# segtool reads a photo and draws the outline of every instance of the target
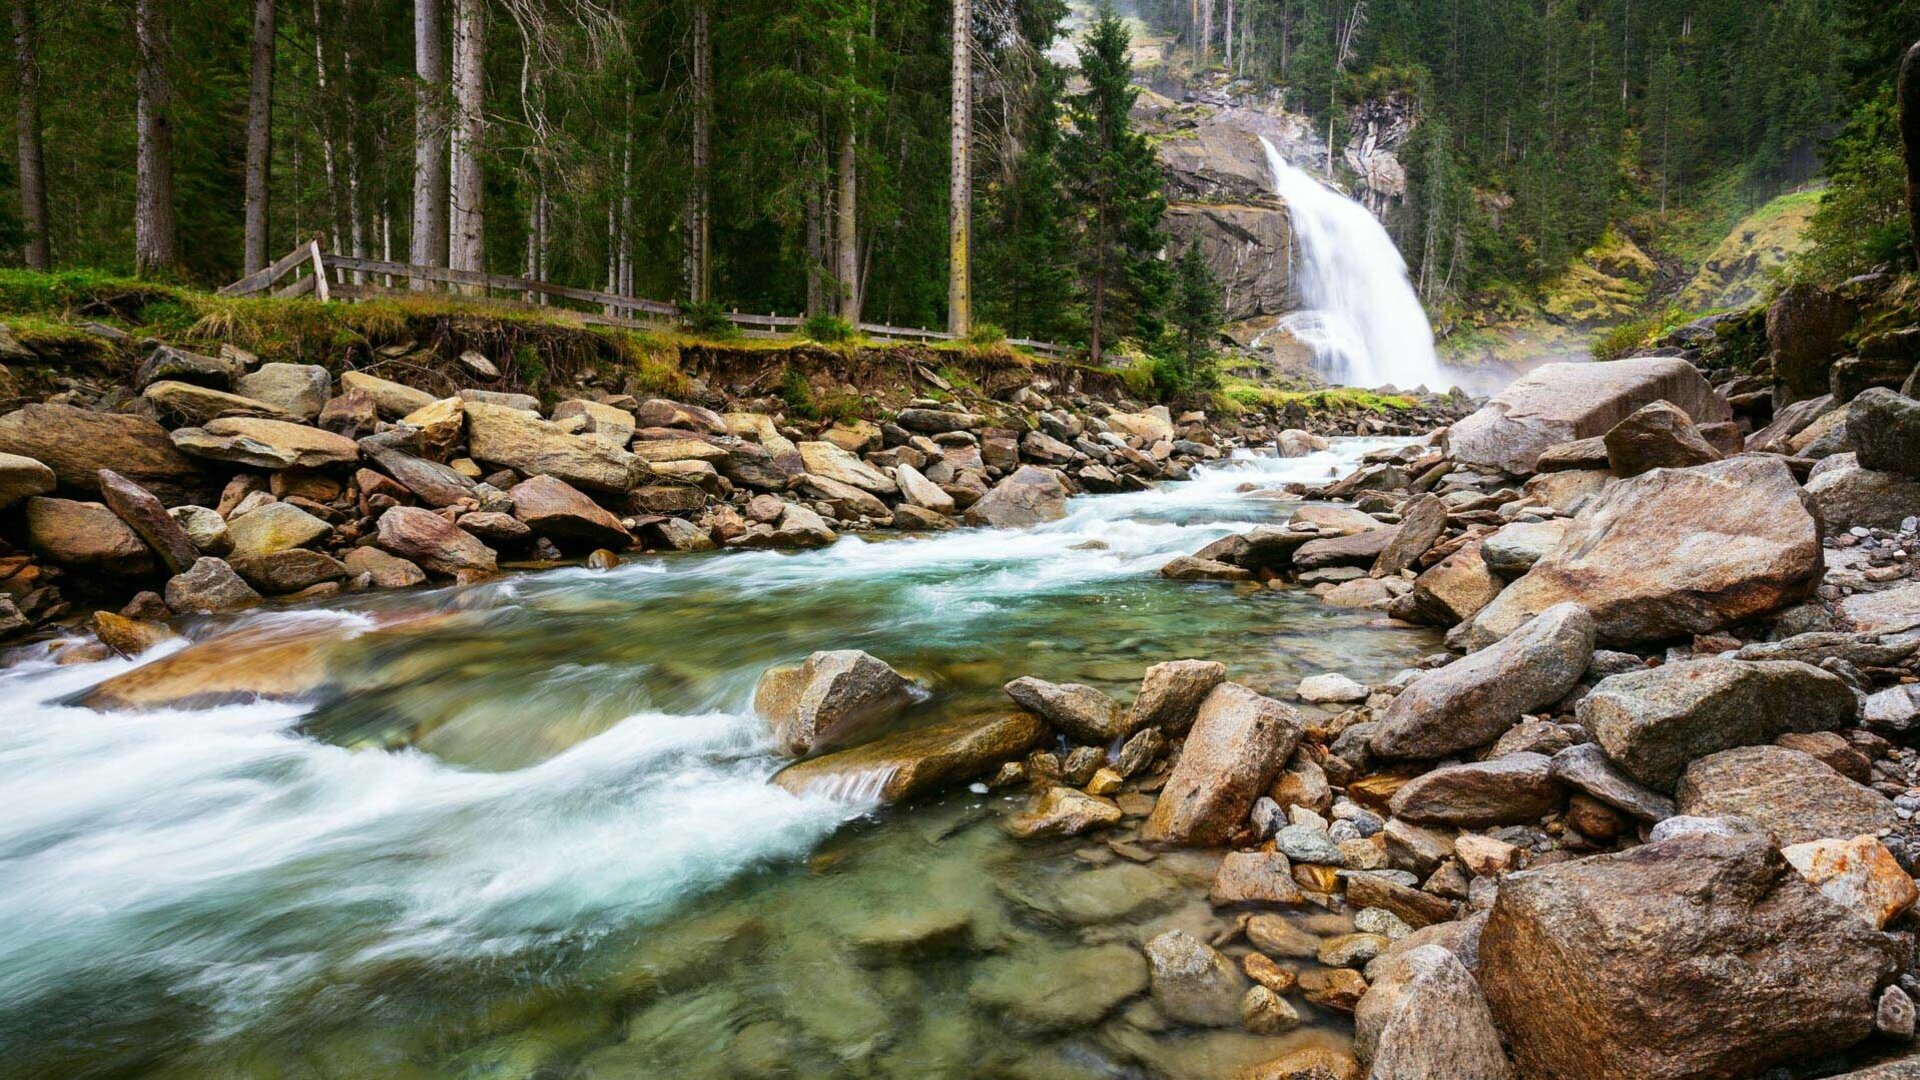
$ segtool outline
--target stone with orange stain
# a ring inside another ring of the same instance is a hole
[[[1820,839],[1782,848],[1782,854],[1799,873],[1829,899],[1864,918],[1879,930],[1920,900],[1920,890],[1876,837],[1868,833],[1848,840]]]

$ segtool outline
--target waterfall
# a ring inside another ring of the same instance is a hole
[[[1349,386],[1445,389],[1427,316],[1411,286],[1403,259],[1382,225],[1363,206],[1325,186],[1304,171],[1285,161],[1268,137],[1259,136],[1267,156],[1276,194],[1286,202],[1296,243],[1295,284],[1301,307],[1283,318],[1281,325],[1314,350],[1317,370],[1331,383]]]

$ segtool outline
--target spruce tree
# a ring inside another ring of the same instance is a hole
[[[1212,345],[1224,322],[1221,288],[1197,241],[1191,241],[1176,263],[1177,286],[1170,313],[1172,335],[1175,339],[1178,364],[1177,390],[1206,389],[1212,386],[1210,359],[1213,351]]]
[[[1130,32],[1108,3],[1102,3],[1097,19],[1077,51],[1086,89],[1069,98],[1067,112],[1071,127],[1062,147],[1061,164],[1080,213],[1083,274],[1090,301],[1089,350],[1096,364],[1108,340],[1131,332],[1147,338],[1157,336],[1167,285],[1166,265],[1156,257],[1166,241],[1160,224],[1166,207],[1158,158],[1144,135],[1134,130],[1129,115],[1139,91],[1131,84]]]

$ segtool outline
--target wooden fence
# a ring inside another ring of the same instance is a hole
[[[681,310],[673,304],[504,275],[359,258],[326,252],[316,240],[299,246],[269,266],[220,289],[219,295],[293,297],[312,295],[319,300],[357,300],[389,295],[403,295],[418,288],[469,290],[495,304],[520,309],[553,309],[552,300],[589,305],[590,309],[560,308],[585,324],[652,330],[679,319]],[[771,337],[795,334],[804,319],[798,316],[733,312],[723,316],[747,335]],[[955,335],[939,330],[861,322],[859,332],[875,338],[926,342],[955,339]],[[1008,344],[1050,357],[1071,355],[1070,347],[1030,339],[1008,339]]]

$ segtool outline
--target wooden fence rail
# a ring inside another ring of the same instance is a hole
[[[522,310],[545,307],[548,298],[595,306],[600,310],[560,309],[588,324],[648,330],[679,317],[680,309],[672,304],[506,275],[359,258],[326,252],[316,240],[299,246],[269,266],[220,289],[219,295],[292,297],[313,294],[318,300],[357,300],[404,293],[422,287],[477,289],[491,303]],[[803,321],[802,317],[735,312],[722,316],[744,332],[756,336],[781,336],[795,333]],[[861,322],[859,331],[875,338],[929,342],[955,339],[955,335],[938,330]],[[1008,339],[1009,344],[1051,357],[1071,355],[1070,347],[1030,339]],[[492,295],[494,291],[519,295],[517,300]],[[280,285],[291,274],[295,279]]]

